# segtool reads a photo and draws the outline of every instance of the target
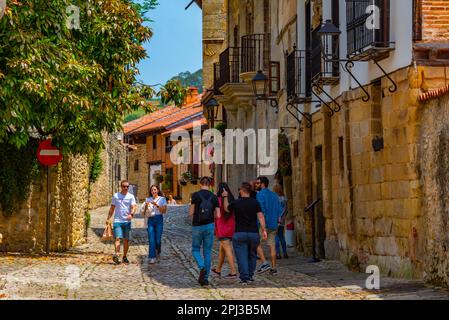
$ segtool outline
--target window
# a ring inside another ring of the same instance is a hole
[[[365,56],[369,57],[372,50],[377,51],[383,47],[388,48],[390,45],[390,0],[346,0],[347,32],[347,49],[349,58],[359,58],[359,60]],[[375,24],[370,28],[366,28],[371,21]],[[371,6],[372,10],[368,10]]]
[[[139,161],[137,158],[134,163],[134,171],[139,171]]]
[[[165,139],[165,145],[166,153],[170,153],[172,149],[173,145],[169,135]]]
[[[270,26],[270,18],[271,20],[270,11],[270,1],[268,0],[264,0],[264,33],[269,33],[271,29]]]
[[[344,141],[343,137],[339,137],[338,140],[338,145],[339,155],[338,153],[339,159],[339,165],[340,173],[344,173]]]
[[[273,95],[277,95],[280,89],[280,63],[278,62],[272,62],[274,61],[270,62],[270,71],[269,75],[270,83],[270,94]]]
[[[121,181],[122,180],[121,175],[121,165],[118,164],[117,167],[117,176],[116,174],[117,178],[117,181]]]
[[[153,150],[156,150],[157,148],[157,136],[153,136],[152,138]]]
[[[294,158],[298,158],[299,156],[299,141],[297,140],[296,139],[293,143],[293,152]]]

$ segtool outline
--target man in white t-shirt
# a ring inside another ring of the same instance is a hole
[[[113,226],[115,242],[115,254],[113,257],[114,264],[120,264],[119,254],[120,254],[121,239],[123,239],[123,263],[129,264],[129,261],[127,257],[129,246],[129,240],[131,228],[131,222],[136,212],[137,207],[134,195],[128,192],[129,186],[129,181],[121,181],[121,192],[114,194],[106,223],[106,224],[110,224],[110,220],[113,214],[114,216],[114,221]]]

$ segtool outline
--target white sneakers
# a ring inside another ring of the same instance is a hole
[[[148,263],[151,264],[155,264],[156,263],[156,259],[154,258],[150,258],[152,259],[149,259]]]

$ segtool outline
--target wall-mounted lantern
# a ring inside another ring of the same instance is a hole
[[[278,101],[276,97],[270,97],[268,93],[269,87],[269,78],[262,72],[264,71],[259,70],[253,78],[252,83],[254,95],[256,98],[256,100],[269,101],[272,108],[278,109],[279,105]]]

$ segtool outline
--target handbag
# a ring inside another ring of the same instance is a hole
[[[152,205],[148,205],[145,210],[143,214],[144,218],[147,219],[153,217],[155,214],[154,207]]]
[[[103,241],[108,241],[113,240],[114,236],[113,237],[113,232],[112,227],[110,223],[109,222],[106,226],[101,239]]]

